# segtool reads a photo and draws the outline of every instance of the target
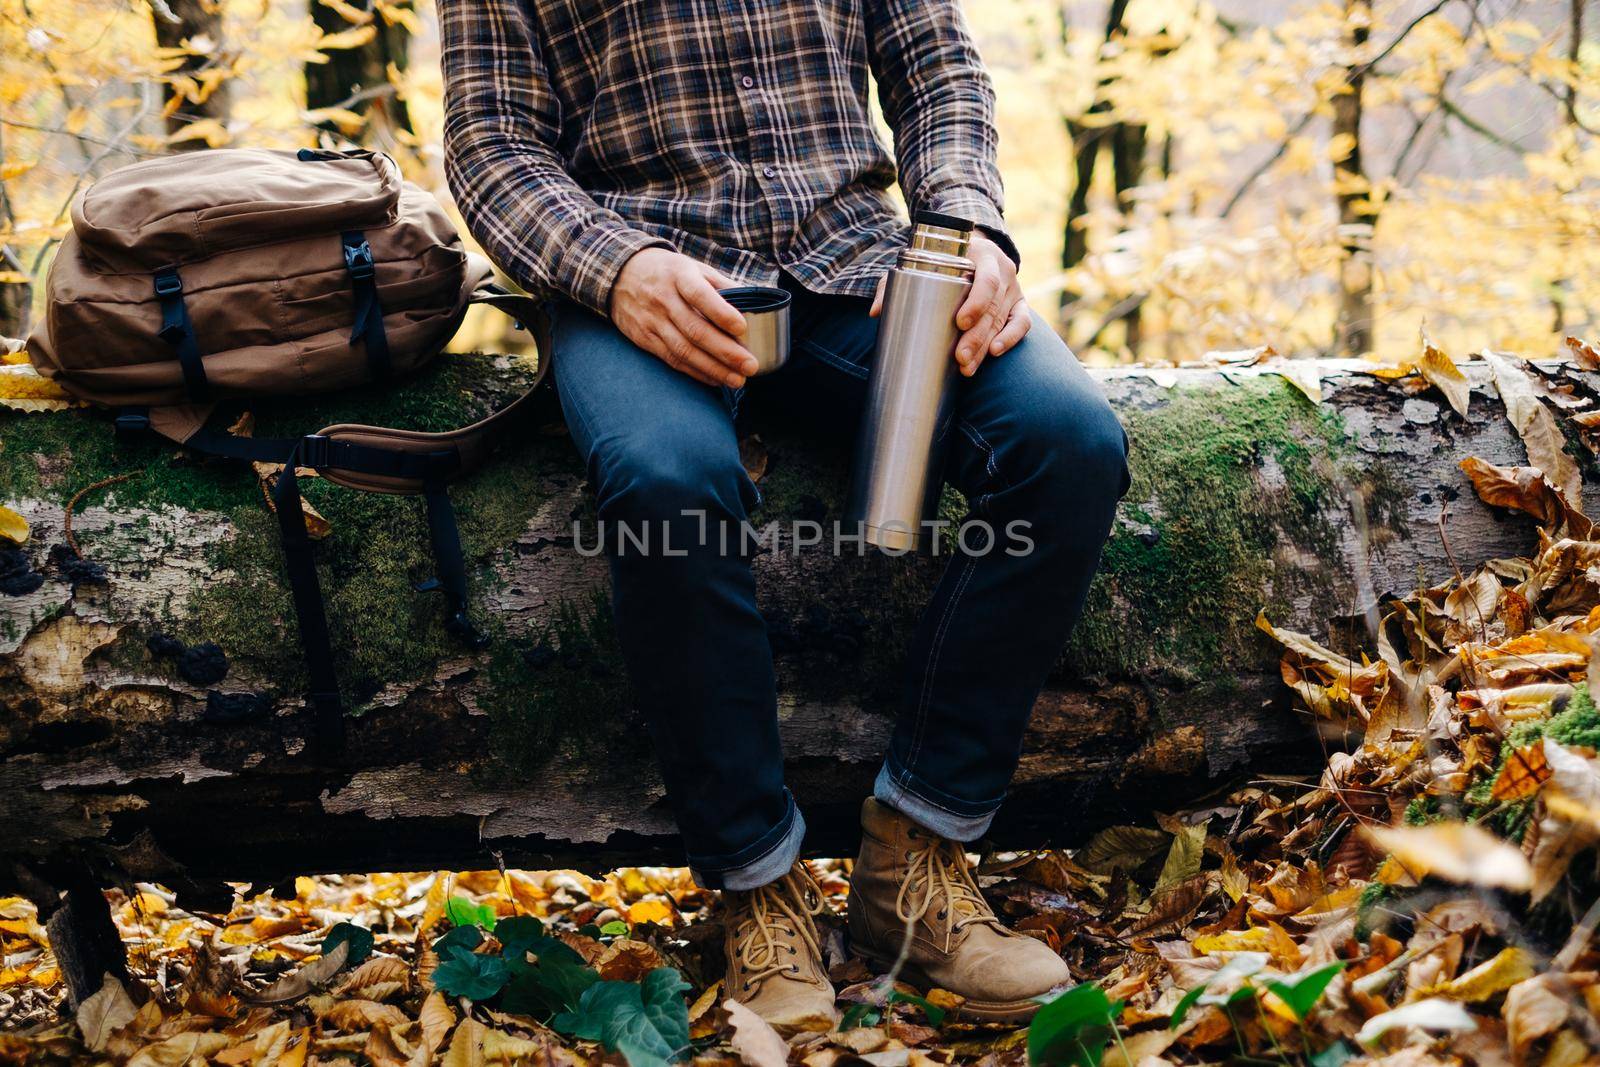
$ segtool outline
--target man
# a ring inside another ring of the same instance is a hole
[[[974,1017],[1022,1021],[1038,1007],[1033,998],[1070,980],[1067,966],[1041,942],[1004,929],[978,892],[962,845],[985,834],[1013,772],[1030,709],[1078,614],[1126,479],[1125,437],[1104,399],[1064,344],[1025,307],[1002,211],[991,88],[955,0],[442,0],[446,173],[469,228],[500,267],[529,290],[552,296],[553,368],[569,428],[587,463],[602,522],[669,531],[672,552],[612,552],[615,620],[631,681],[651,725],[690,864],[701,884],[727,891],[728,991],[781,1029],[828,1028],[837,1018],[813,923],[822,901],[799,855],[805,825],[782,781],[773,664],[748,560],[705,529],[741,524],[758,497],[740,462],[733,418],[755,361],[741,343],[744,320],[716,291],[734,284],[783,284],[794,293],[792,363],[764,385],[780,401],[807,380],[859,405],[873,356],[877,287],[908,231],[887,190],[897,178],[910,206],[972,218],[975,283],[958,315],[960,375],[948,476],[995,531],[1024,522],[1033,552],[956,554],[912,642],[903,709],[873,797],[867,801],[848,912],[853,949],[871,961],[963,995]],[[894,161],[880,143],[869,115],[869,74],[894,135]],[[853,434],[831,404],[825,433]]]

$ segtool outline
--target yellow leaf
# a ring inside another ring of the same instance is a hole
[[[62,124],[63,130],[71,135],[81,133],[86,126],[89,116],[89,112],[85,107],[79,106],[70,110]]]
[[[324,51],[356,48],[365,45],[376,36],[376,28],[370,24],[348,30],[322,36],[316,43],[317,48]]]
[[[674,912],[670,904],[658,899],[648,899],[636,902],[628,906],[627,915],[629,923],[670,923],[674,917]]]
[[[1491,798],[1496,801],[1520,800],[1535,795],[1551,774],[1542,743],[1537,743],[1514,750],[1509,754],[1501,771],[1492,787]]]
[[[1533,869],[1520,851],[1477,825],[1455,822],[1442,822],[1426,826],[1383,827],[1370,825],[1365,831],[1378,847],[1386,851],[1415,877],[1430,875],[1457,883],[1520,890],[1533,887]]]
[[[0,181],[7,181],[26,173],[36,165],[37,161],[14,161],[0,165]]]
[[[1485,1001],[1507,990],[1534,975],[1534,960],[1524,949],[1513,946],[1505,949],[1489,960],[1453,979],[1421,992],[1431,996],[1435,994],[1475,1003]]]
[[[18,513],[8,508],[0,506],[0,541],[5,541],[17,545],[25,543],[28,539],[30,531],[27,521]]]
[[[1450,358],[1432,342],[1424,330],[1422,337],[1423,354],[1418,362],[1418,368],[1423,377],[1439,390],[1453,409],[1463,418],[1467,416],[1470,397],[1470,384],[1465,376]]]

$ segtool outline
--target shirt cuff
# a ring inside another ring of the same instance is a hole
[[[927,209],[971,219],[982,232],[991,239],[1014,264],[1020,267],[1020,253],[1008,232],[1001,212],[987,195],[978,190],[969,188],[953,188],[929,198],[924,205]]]
[[[637,252],[650,247],[673,247],[666,241],[617,221],[601,221],[581,232],[561,253],[552,274],[557,286],[568,296],[602,316],[607,316],[611,291],[624,264]]]

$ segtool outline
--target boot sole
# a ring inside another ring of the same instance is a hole
[[[950,1014],[960,1020],[989,1023],[1028,1023],[1044,1005],[1030,998],[1021,1000],[1005,1001],[985,1001],[968,999]],[[898,953],[886,957],[852,938],[849,949],[882,972],[888,972],[898,957]],[[900,975],[926,990],[939,986],[918,966],[908,961],[900,968]]]

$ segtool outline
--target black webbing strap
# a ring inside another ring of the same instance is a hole
[[[185,445],[221,457],[284,464],[272,493],[309,683],[306,702],[315,719],[314,742],[318,759],[335,762],[344,750],[345,722],[323,596],[316,570],[313,544],[306,523],[296,468],[340,469],[370,474],[426,480],[427,492],[430,534],[441,575],[440,585],[451,597],[451,615],[447,625],[455,634],[457,617],[465,619],[465,573],[458,534],[443,483],[460,463],[455,452],[413,453],[310,435],[298,439],[241,437],[205,428],[188,438]],[[436,495],[442,501],[443,519],[436,518]]]
[[[375,279],[375,262],[369,244],[361,231],[349,231],[342,235],[344,259],[351,280],[355,303],[352,343],[363,342],[366,348],[370,372],[376,382],[389,376],[391,368],[390,354],[383,319],[383,310],[378,296]]]
[[[444,593],[447,603],[446,630],[472,649],[487,646],[487,638],[478,631],[467,612],[468,603],[465,566],[458,526],[451,501],[443,483],[432,483],[424,491],[431,544],[437,570],[437,578],[415,586],[419,592],[438,590]]]
[[[324,604],[295,470],[302,458],[299,443],[289,453],[272,494],[278,520],[287,573],[309,680],[307,701],[315,722],[313,741],[316,758],[331,761],[342,753],[345,739],[345,723]]]
[[[157,335],[175,349],[184,379],[186,391],[190,400],[197,403],[206,400],[208,387],[201,355],[184,299],[182,282],[175,268],[170,266],[157,271],[154,277],[154,287],[162,313],[162,322]]]

